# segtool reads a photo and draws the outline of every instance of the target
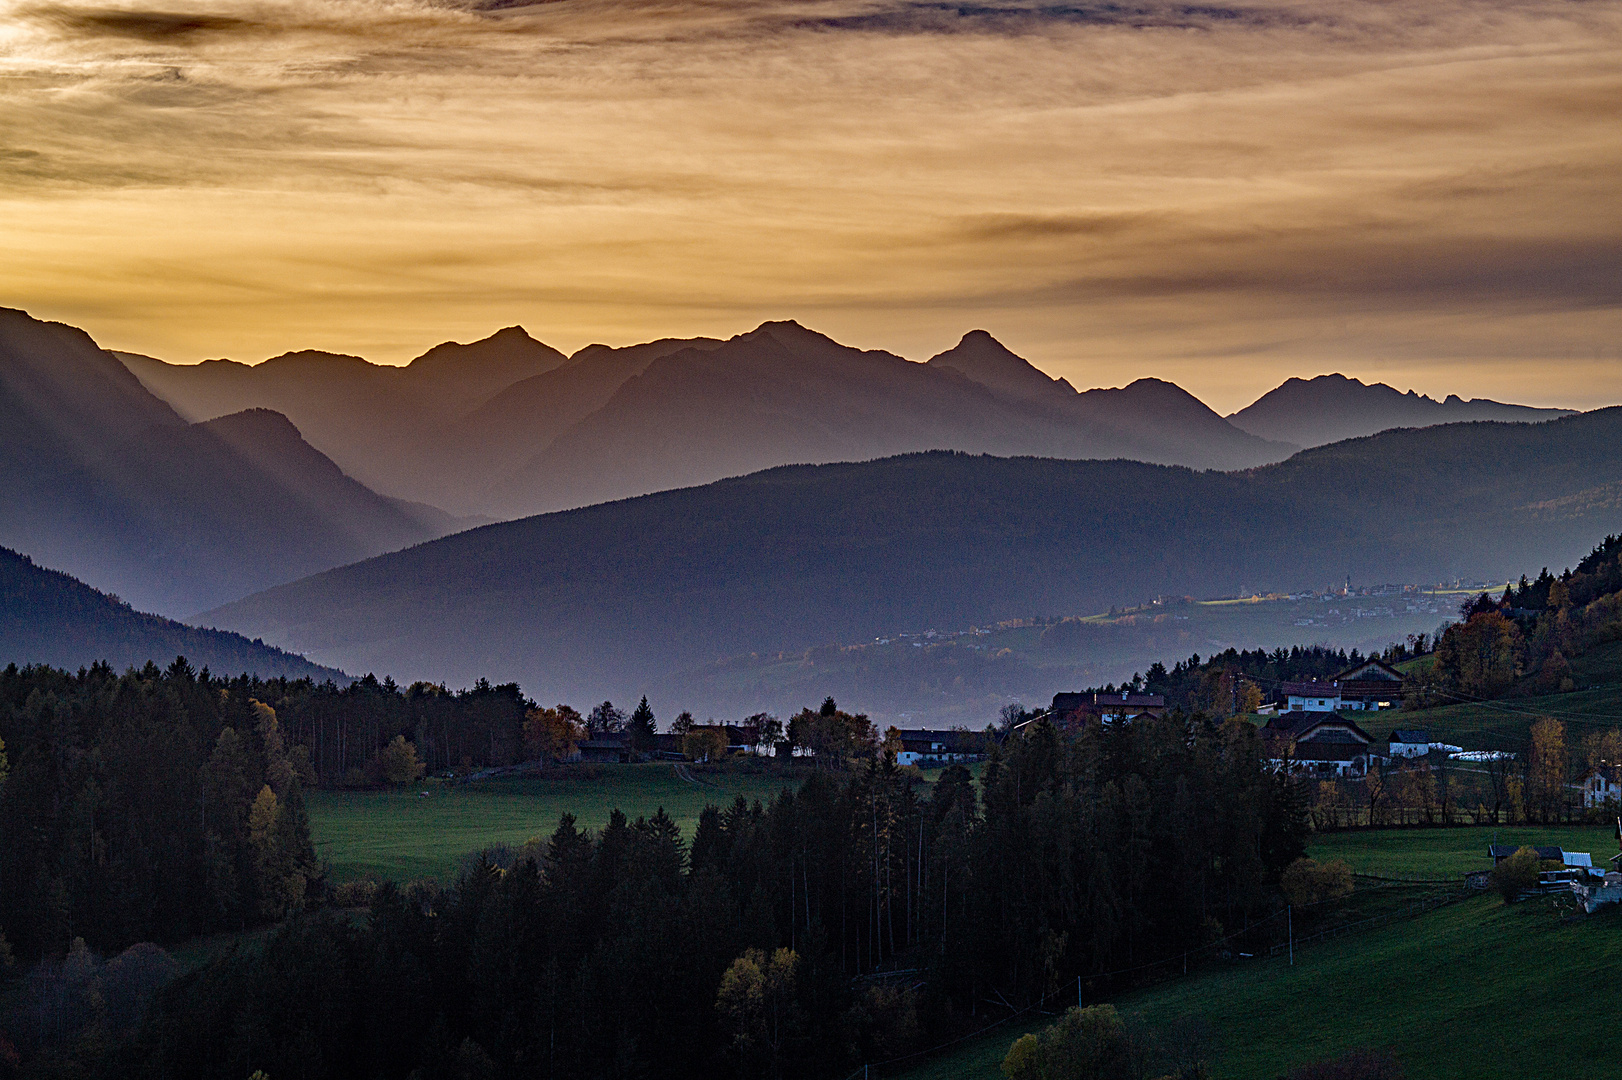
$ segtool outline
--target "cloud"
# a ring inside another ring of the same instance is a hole
[[[57,5],[23,9],[20,15],[48,21],[70,34],[134,38],[152,42],[171,42],[202,34],[258,28],[250,20],[228,16],[148,10],[96,9],[74,9]]]
[[[268,355],[311,342],[380,359],[406,359],[431,342],[522,320],[561,345],[737,330],[763,317],[805,316],[855,342],[926,356],[983,323],[1053,371],[1090,385],[1158,373],[1214,395],[1257,393],[1281,371],[1362,356],[1419,370],[1438,357],[1580,355],[1566,384],[1622,397],[1622,374],[1603,374],[1621,325],[1622,147],[1614,135],[1622,84],[1622,2],[1265,0],[1212,4],[937,3],[890,0],[572,0],[520,5],[484,0],[177,0],[173,5],[0,1],[0,241],[0,300],[84,322],[113,344],[163,356]],[[1488,389],[1462,384],[1428,388],[1472,396]]]

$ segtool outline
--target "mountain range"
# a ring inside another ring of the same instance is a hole
[[[1314,447],[1399,427],[1422,427],[1470,421],[1538,422],[1572,414],[1570,410],[1536,408],[1481,399],[1465,400],[1450,394],[1441,402],[1410,390],[1405,394],[1383,383],[1368,384],[1336,373],[1308,379],[1291,378],[1250,405],[1226,418],[1237,428],[1258,436],[1286,441],[1304,447]]]
[[[202,623],[261,637],[340,667],[465,684],[494,670],[539,697],[584,700],[659,692],[680,674],[735,654],[864,641],[899,629],[962,628],[1019,615],[1084,613],[1164,594],[1290,591],[1349,576],[1360,582],[1436,581],[1467,572],[1491,577],[1579,555],[1622,521],[1622,407],[1536,424],[1482,422],[1393,431],[1300,453],[1279,464],[1229,474],[1119,460],[1076,461],[925,452],[869,462],[776,468],[741,478],[479,528],[272,589],[209,613]],[[704,702],[665,700],[662,705],[704,708]]]
[[[28,553],[144,608],[172,615],[192,613],[280,582],[445,534],[462,524],[439,510],[378,495],[350,477],[308,444],[284,416],[254,408],[193,424],[145,388],[126,367],[79,329],[33,319],[20,311],[0,309],[0,461],[9,489],[0,504],[0,544]]]
[[[1065,381],[1052,379],[980,330],[926,363],[848,347],[786,320],[728,339],[666,339],[618,349],[593,344],[566,358],[513,326],[474,344],[442,344],[402,368],[370,364],[356,357],[314,352],[290,353],[253,366],[224,360],[177,366],[134,354],[120,354],[143,384],[192,420],[255,407],[281,411],[343,469],[380,491],[465,513],[510,518],[698,484],[783,464],[862,460],[927,449],[1078,458],[1126,458],[1201,468],[1241,468],[1282,459],[1298,448],[1242,432],[1176,385],[1146,378],[1123,388],[1078,393]]]
[[[28,556],[0,547],[0,658],[19,665],[44,664],[72,670],[105,660],[117,670],[153,662],[163,667],[182,655],[196,668],[207,668],[216,674],[253,673],[265,678],[283,677],[348,682],[344,673],[236,634],[194,627],[136,611],[120,600],[98,591],[64,573],[37,566]]]

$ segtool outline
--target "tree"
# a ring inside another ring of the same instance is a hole
[[[694,727],[682,738],[682,753],[695,761],[707,762],[713,760],[717,760],[725,754],[728,745],[725,733],[713,726]]]
[[[533,757],[544,760],[563,761],[573,757],[582,734],[579,713],[568,705],[560,704],[554,708],[532,709],[525,714],[524,739],[526,752]]]
[[[1131,1031],[1113,1005],[1102,1004],[1085,1008],[1071,1007],[1059,1021],[1038,1034],[1026,1034],[1014,1043],[1001,1065],[1007,1080],[1135,1080],[1145,1074],[1149,1050],[1145,1039]]]
[[[1256,713],[1262,703],[1262,694],[1260,689],[1253,681],[1245,680],[1238,692],[1238,714],[1247,715]]]
[[[1293,905],[1304,906],[1348,895],[1353,891],[1353,876],[1349,866],[1344,860],[1333,860],[1322,864],[1312,858],[1301,858],[1289,866],[1280,877],[1281,890]]]
[[[751,716],[747,722],[755,726],[758,732],[758,745],[765,747],[769,755],[778,755],[780,746],[785,742],[784,725],[780,719],[768,713],[761,713]]]
[[[599,705],[593,707],[587,719],[587,730],[594,736],[617,733],[623,730],[626,720],[625,713],[606,700]]]
[[[1532,724],[1526,793],[1528,817],[1535,816],[1546,822],[1558,818],[1564,806],[1569,760],[1565,738],[1565,727],[1560,721],[1551,717],[1543,717]]]
[[[732,1044],[747,1072],[756,1075],[779,1076],[781,1070],[780,1057],[784,1041],[799,1019],[794,994],[799,955],[786,947],[771,953],[758,949],[749,949],[732,963],[723,974],[717,996],[717,1008],[731,1035]]]
[[[1493,697],[1506,691],[1522,673],[1525,650],[1524,638],[1516,624],[1494,610],[1473,615],[1468,622],[1448,627],[1437,643],[1435,651],[1435,675],[1448,687],[1472,696]]]
[[[1491,882],[1507,904],[1517,899],[1519,895],[1536,887],[1538,883],[1541,862],[1533,848],[1523,846],[1512,855],[1500,861],[1491,873]]]
[[[682,710],[672,723],[669,732],[679,737],[684,736],[695,727],[695,719],[690,711]]]
[[[636,749],[645,751],[653,746],[657,729],[655,716],[644,694],[630,717],[627,726],[633,745]]]
[[[414,745],[407,741],[403,735],[396,735],[379,753],[380,772],[387,783],[401,786],[412,783],[423,775],[425,767],[418,757]]]

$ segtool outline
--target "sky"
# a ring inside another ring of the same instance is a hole
[[[220,355],[247,361],[312,347],[401,364],[440,340],[472,340],[515,322],[555,347],[742,332],[766,319],[791,317],[848,343],[924,360],[978,327],[1081,390],[1157,375],[1229,413],[1288,377],[1336,371],[1417,391],[1586,408],[1622,401],[1622,0],[1260,0],[1256,2],[937,3],[878,0],[549,1],[301,0],[0,0],[0,304],[84,327],[105,345],[186,363]]]

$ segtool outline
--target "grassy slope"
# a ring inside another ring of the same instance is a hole
[[[1397,878],[1454,879],[1469,871],[1491,868],[1485,855],[1488,844],[1557,845],[1568,851],[1588,852],[1597,866],[1605,866],[1618,847],[1611,827],[1566,825],[1562,826],[1469,827],[1440,829],[1415,829],[1333,833],[1316,837],[1309,853],[1317,859],[1345,858],[1355,872]]]
[[[1290,1067],[1360,1045],[1391,1046],[1405,1064],[1410,1080],[1553,1075],[1596,1064],[1611,1044],[1613,1022],[1602,974],[1622,961],[1622,911],[1614,909],[1566,926],[1547,899],[1508,907],[1486,894],[1388,927],[1301,948],[1293,968],[1281,960],[1247,961],[1118,999],[1119,1007],[1140,1013],[1153,1025],[1166,1025],[1191,1014],[1202,1018],[1220,1046],[1216,1078],[1274,1078]],[[1320,839],[1312,854],[1347,857],[1360,870],[1435,876],[1486,865],[1483,855],[1466,856],[1490,829],[1346,833]],[[992,1080],[1012,1039],[1041,1023],[1007,1027],[900,1075],[910,1080]],[[1535,838],[1609,854],[1611,839],[1604,829],[1557,829],[1500,831],[1506,843]]]
[[[312,792],[307,799],[318,854],[330,862],[336,879],[345,880],[368,874],[399,880],[425,877],[452,878],[463,855],[497,841],[517,845],[552,832],[563,812],[573,813],[583,828],[600,829],[616,807],[633,819],[664,807],[690,840],[699,813],[708,802],[726,806],[738,795],[766,801],[788,782],[776,777],[726,774],[706,776],[713,786],[698,786],[682,781],[667,764],[610,767],[598,780],[498,780],[469,785],[424,784],[396,792]]]

